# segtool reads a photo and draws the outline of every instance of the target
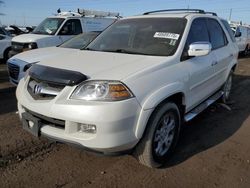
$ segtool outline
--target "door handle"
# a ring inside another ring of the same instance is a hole
[[[218,64],[218,63],[219,62],[215,61],[210,65],[214,66]]]
[[[230,55],[229,57],[233,57],[235,55],[231,54]]]

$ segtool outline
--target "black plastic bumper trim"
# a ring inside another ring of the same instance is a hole
[[[57,138],[47,134],[41,132],[41,137],[47,138],[47,139],[51,141],[60,143],[69,145],[77,148],[82,149],[87,152],[92,153],[99,156],[111,156],[109,157],[116,156],[120,156],[130,154],[132,153],[133,149],[117,152],[103,152],[92,149],[84,146],[76,142],[67,140],[61,138]]]

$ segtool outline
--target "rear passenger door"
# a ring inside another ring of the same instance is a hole
[[[183,62],[188,69],[190,77],[189,78],[187,98],[188,99],[187,103],[187,107],[191,109],[196,106],[208,97],[214,92],[214,69],[212,65],[213,62],[216,62],[216,56],[213,50],[211,53],[205,56],[195,57],[188,57],[188,59]],[[210,42],[209,35],[207,27],[207,22],[206,18],[196,18],[192,23],[186,43],[185,48],[183,54],[187,53],[188,49],[189,49],[189,45],[195,42]]]
[[[212,65],[214,69],[215,73],[214,74],[215,79],[213,84],[215,85],[216,89],[219,89],[224,83],[226,81],[228,66],[232,60],[233,60],[234,56],[231,46],[229,44],[229,40],[231,39],[227,39],[227,37],[220,23],[215,19],[210,18],[208,19],[207,20],[207,24],[210,37],[210,40],[212,45],[212,49],[213,53],[216,58],[216,60]]]

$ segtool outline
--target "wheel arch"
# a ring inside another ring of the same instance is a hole
[[[235,72],[237,67],[237,64],[234,64],[231,69],[234,73]]]
[[[8,47],[4,50],[3,57],[6,61],[9,57],[8,58],[8,53],[11,49],[11,46]]]
[[[167,96],[156,104],[153,108],[149,109],[146,110],[142,109],[138,122],[135,133],[137,138],[140,139],[142,138],[148,125],[148,123],[153,115],[160,107],[168,102],[172,102],[176,104],[178,107],[180,111],[181,116],[182,119],[185,112],[186,107],[185,102],[185,96],[184,92],[180,91],[177,91],[173,93]]]

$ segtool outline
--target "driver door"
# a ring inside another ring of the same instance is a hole
[[[81,21],[78,19],[69,19],[71,20],[67,20],[61,28],[58,35],[61,41],[64,42],[69,39],[81,33],[82,33],[82,28]]]

